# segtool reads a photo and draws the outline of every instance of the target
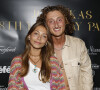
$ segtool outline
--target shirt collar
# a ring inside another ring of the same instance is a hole
[[[70,41],[68,35],[65,35],[65,39],[66,38],[64,46],[66,46],[70,47]]]

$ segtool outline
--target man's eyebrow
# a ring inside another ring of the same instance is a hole
[[[47,19],[50,20],[54,20],[51,18]]]
[[[53,20],[53,18],[48,18],[50,19],[46,19],[49,20]],[[64,18],[62,16],[60,17],[56,17],[59,18]]]

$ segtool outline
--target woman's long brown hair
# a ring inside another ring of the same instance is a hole
[[[39,75],[39,79],[43,82],[45,83],[45,82],[49,81],[51,71],[50,58],[54,53],[53,43],[52,38],[47,26],[42,22],[41,21],[36,23],[30,28],[30,29],[25,39],[25,46],[26,44],[24,52],[22,55],[22,66],[21,75],[20,73],[21,77],[25,76],[28,72],[29,68],[29,64],[28,61],[29,63],[29,58],[30,46],[30,42],[28,38],[28,37],[36,28],[36,27],[40,26],[44,26],[46,28],[47,32],[47,45],[46,45],[43,47],[42,47],[40,55],[42,62],[42,63]]]

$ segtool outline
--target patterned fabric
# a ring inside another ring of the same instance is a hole
[[[8,85],[8,90],[28,90],[27,85],[26,85],[24,80],[22,76],[21,78],[19,74],[20,74],[22,60],[23,59],[19,56],[18,56],[14,58],[11,63],[10,72],[9,80]],[[50,83],[50,89],[53,90],[65,90],[64,78],[63,77],[62,73],[60,69],[59,64],[56,59],[56,58],[52,56],[50,59],[51,63],[51,68]]]

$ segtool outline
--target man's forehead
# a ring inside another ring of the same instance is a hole
[[[53,12],[48,12],[48,15],[47,13],[46,18],[50,18],[48,19],[52,18],[56,18],[54,17],[59,18],[61,17],[62,18],[65,16],[59,11],[51,11]]]
[[[58,14],[62,14],[63,16],[63,13],[61,11],[57,10],[52,10],[54,11],[50,11],[46,14],[48,15],[49,14],[54,14],[52,13],[56,14],[54,13]]]

